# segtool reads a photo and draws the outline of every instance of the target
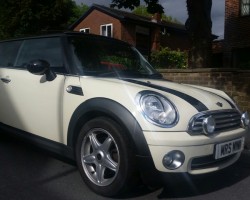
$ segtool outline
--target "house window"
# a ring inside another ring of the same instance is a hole
[[[250,14],[250,0],[241,0],[241,16],[249,16]]]
[[[100,35],[106,36],[109,37],[113,37],[113,24],[104,24],[106,25],[101,25],[100,28]]]
[[[80,29],[80,32],[86,33],[90,33],[90,28],[82,28],[84,29]]]

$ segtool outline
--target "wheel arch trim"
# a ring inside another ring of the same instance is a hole
[[[119,103],[115,101],[105,98],[94,98],[86,101],[79,105],[72,115],[69,123],[67,139],[67,145],[72,148],[74,148],[79,132],[82,126],[88,121],[96,117],[103,116],[109,117],[115,121],[124,128],[126,133],[128,133],[130,138],[131,138],[135,148],[135,154],[138,156],[150,156],[150,152],[145,137],[141,128],[139,124],[133,115],[123,106]]]

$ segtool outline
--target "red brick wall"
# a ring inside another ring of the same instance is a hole
[[[78,31],[83,28],[90,28],[90,33],[100,35],[100,26],[106,24],[113,24],[113,37],[119,39],[121,39],[121,26],[122,26],[119,20],[116,19],[97,10],[93,10],[85,19],[74,28],[74,31]]]
[[[222,90],[231,96],[236,102],[242,111],[246,111],[247,110],[250,114],[250,70],[224,69],[197,69],[189,70],[169,69],[167,70],[159,70],[163,75],[165,79],[171,80],[178,83],[182,83],[198,85],[217,89]]]
[[[226,5],[225,14],[225,24],[224,45],[224,67],[228,67],[232,66],[232,51],[236,49],[248,47],[250,47],[250,16],[244,16],[242,17],[240,13],[240,1],[242,0],[225,0],[225,7]]]

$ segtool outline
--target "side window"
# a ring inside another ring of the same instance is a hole
[[[24,41],[21,49],[19,54],[17,58],[16,66],[23,66],[33,60],[37,60],[39,59],[46,60],[50,65],[53,71],[58,72],[65,72],[63,62],[62,49],[61,45],[60,38],[55,37],[53,38],[46,38],[32,39],[26,40]]]
[[[8,42],[4,42],[0,43],[0,67],[13,67],[15,62],[16,58],[17,55],[22,42],[23,41],[12,41]]]

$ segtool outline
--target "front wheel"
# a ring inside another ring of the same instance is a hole
[[[77,165],[85,183],[95,192],[104,196],[113,196],[118,194],[125,190],[131,180],[132,181],[135,171],[135,164],[132,145],[122,129],[116,122],[108,118],[100,117],[87,122],[83,127],[80,133],[77,141],[76,150]]]

